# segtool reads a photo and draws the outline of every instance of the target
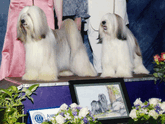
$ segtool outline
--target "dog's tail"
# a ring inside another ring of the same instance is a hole
[[[64,20],[64,26],[63,24],[66,34],[65,32],[68,41],[70,42],[68,42],[71,49],[72,50],[78,49],[77,46],[81,46],[83,44],[83,40],[79,31],[75,22],[71,19],[68,19]],[[82,42],[79,42],[80,41]]]
[[[127,35],[128,33],[127,38],[128,38],[128,42],[131,47],[132,48],[130,52],[133,53],[131,58],[133,58],[133,60],[132,60],[134,64],[134,73],[139,74],[149,74],[149,71],[145,68],[143,64],[142,55],[139,44],[138,44],[137,40],[131,31],[127,28]]]
[[[93,66],[90,62],[89,59],[85,46],[84,46],[82,37],[75,22],[74,21],[70,19],[66,19],[64,22],[62,29],[63,28],[64,28],[66,33],[65,32],[67,39],[71,52],[71,61],[72,61],[71,63],[72,71],[79,76],[97,76],[97,73]]]

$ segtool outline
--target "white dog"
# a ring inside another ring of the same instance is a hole
[[[27,7],[23,8],[19,15],[17,26],[17,38],[21,40],[24,44],[26,52],[26,68],[25,73],[22,78],[25,80],[44,80],[46,81],[57,80],[60,72],[62,71],[61,75],[67,76],[70,75],[75,74],[79,76],[96,76],[97,74],[94,68],[90,62],[86,52],[85,46],[83,45],[83,41],[74,21],[73,21],[69,19],[63,22],[62,28],[59,30],[52,31],[54,30],[50,29],[47,23],[46,16],[42,9],[36,6],[25,6]]]
[[[136,39],[132,33],[125,25],[123,19],[119,16],[115,14],[107,13],[109,14],[104,15],[101,21],[99,29],[100,39],[103,42],[102,47],[102,66],[103,70],[101,76],[102,77],[108,77],[106,76],[113,77],[132,77],[132,72],[136,73],[134,74],[139,74],[143,73],[144,74],[148,74],[149,72],[144,66],[142,62],[142,57],[141,53],[140,48],[136,40]]]

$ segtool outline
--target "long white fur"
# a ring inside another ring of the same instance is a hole
[[[121,17],[115,14],[107,13],[109,14],[104,15],[100,24],[99,32],[100,34],[100,39],[101,37],[103,43],[102,46],[102,67],[103,71],[102,72],[101,77],[132,77],[133,72],[137,74],[148,74],[149,72],[144,66],[142,62],[142,58],[141,54],[140,49],[136,41],[136,39],[130,30],[125,26],[124,22]],[[107,22],[103,25],[103,21]],[[121,38],[117,37],[120,35]]]
[[[23,41],[26,52],[26,68],[25,73],[22,78],[22,79],[27,80],[47,80],[45,81],[52,80],[57,80],[58,73],[56,59],[55,49],[56,41],[53,33],[51,29],[47,26],[46,16],[44,15],[42,10],[35,6],[27,6],[21,11],[18,19],[17,28],[17,37],[22,41]],[[24,19],[25,21],[24,25],[23,24],[21,28],[21,20]],[[41,38],[43,37],[40,35],[45,35],[45,38]],[[24,30],[23,29],[24,26]]]
[[[64,21],[62,26],[60,30],[55,30],[54,32],[57,42],[56,48],[57,58],[58,62],[57,60],[58,69],[63,72],[59,74],[65,76],[65,75],[69,75],[72,73],[69,73],[71,72],[79,76],[97,76],[97,74],[93,66],[90,62],[87,54],[85,46],[84,46],[82,38],[80,32],[79,32],[76,24],[73,20],[69,19],[68,19]],[[70,70],[71,71],[69,72],[68,70]]]
[[[61,76],[66,76],[70,75],[75,74],[79,76],[96,76],[97,74],[89,60],[84,46],[82,40],[80,33],[77,28],[75,22],[69,19],[65,21],[64,22],[61,29],[53,31],[54,30],[50,29],[47,23],[46,16],[43,11],[39,7],[35,6],[28,6],[24,8],[23,8],[19,15],[17,26],[17,38],[21,40],[24,44],[26,52],[26,68],[25,73],[22,78],[24,80],[42,80],[47,81],[58,80],[59,72]],[[21,20],[25,20],[25,22],[21,24]]]

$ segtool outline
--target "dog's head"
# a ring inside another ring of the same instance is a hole
[[[103,94],[99,94],[98,96],[98,100],[103,103],[107,102],[106,96]]]
[[[115,14],[108,13],[102,17],[100,24],[99,31],[100,37],[101,39],[107,36],[108,36],[112,39],[114,38],[118,38],[120,40],[126,40],[126,34],[125,29],[126,27],[123,20],[119,15]]]
[[[46,16],[42,9],[38,8],[40,7],[34,6],[27,6],[23,8],[20,13],[18,18],[17,27],[17,38],[24,42],[26,42],[27,38],[27,36],[30,37],[36,41],[41,40],[39,39],[45,38],[47,33],[49,29],[47,22]]]

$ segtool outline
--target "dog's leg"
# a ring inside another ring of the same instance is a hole
[[[26,68],[25,73],[22,78],[24,80],[37,80],[38,74],[38,68],[39,67],[35,66],[35,60],[26,55],[26,60],[29,60],[27,61],[26,62]]]
[[[57,75],[58,77],[58,70],[56,65],[57,65],[55,60],[53,59],[57,58],[54,56],[56,56],[52,51],[50,58],[51,59],[45,58],[45,62],[44,60],[43,63],[39,73],[38,79],[37,80],[52,81],[57,81],[58,80]],[[52,57],[53,56],[55,57]]]
[[[48,66],[46,68],[46,66],[42,68],[38,76],[38,79],[36,80],[50,81],[55,81],[59,80],[57,78],[57,74],[58,76],[57,72],[53,71],[55,70]]]
[[[71,65],[71,69],[73,72],[74,73],[78,75],[79,76],[97,76],[97,73],[93,66],[90,62],[86,52],[85,49],[86,48],[79,47],[76,53],[75,54],[74,56],[73,54]]]
[[[58,80],[57,75],[58,77],[58,72],[57,67],[55,63],[55,61],[50,59],[49,62],[50,63],[44,63],[42,67],[41,68],[39,75],[38,74],[38,79],[37,80],[52,81],[57,81]]]
[[[118,50],[118,59],[117,64],[118,62],[117,66],[118,64],[116,71],[116,76],[119,77],[132,77],[133,63],[132,65],[131,57],[129,51],[129,47],[127,43],[127,41],[119,41],[120,45],[119,44],[117,48]]]
[[[22,79],[25,80],[37,80],[38,74],[38,72],[34,69],[29,69],[25,71],[27,72],[23,75]]]
[[[74,75],[71,71],[67,70],[65,71],[63,71],[59,73],[59,76],[70,76]]]
[[[135,57],[134,60],[134,70],[133,70],[135,74],[149,74],[149,72],[144,66],[142,62],[142,56],[138,56],[135,52],[134,57]]]
[[[102,77],[116,77],[115,74],[115,69],[112,67],[108,65],[104,64],[103,69],[101,76]],[[108,67],[107,68],[107,66],[108,66]]]
[[[117,68],[116,75],[116,77],[132,77],[132,72],[130,67],[126,67],[120,66]]]
[[[115,74],[116,60],[115,62],[116,58],[116,57],[111,54],[109,56],[109,53],[112,53],[112,50],[110,50],[111,46],[109,49],[109,51],[105,50],[108,49],[105,45],[106,44],[103,44],[103,48],[101,49],[103,49],[102,56],[102,72],[101,77],[116,77]]]

